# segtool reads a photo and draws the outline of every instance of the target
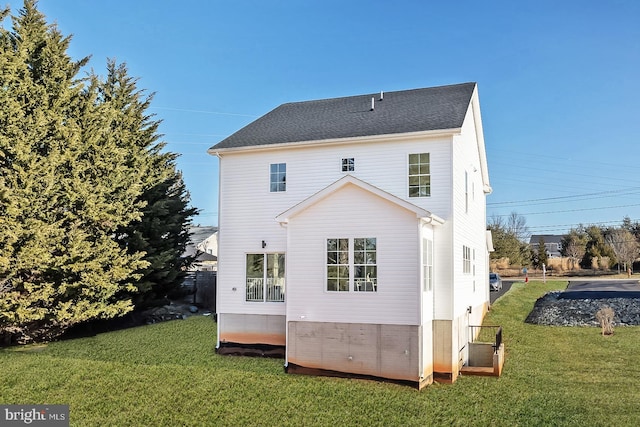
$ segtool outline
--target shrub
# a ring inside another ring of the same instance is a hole
[[[596,319],[599,321],[602,328],[602,335],[613,335],[614,332],[613,327],[613,321],[615,313],[613,309],[608,306],[603,306],[596,314]]]

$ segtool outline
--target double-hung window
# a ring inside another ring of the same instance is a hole
[[[246,301],[255,302],[283,302],[285,295],[285,254],[281,253],[271,253],[267,254],[246,254]]]
[[[377,243],[376,238],[329,238],[327,242],[327,291],[347,292],[351,290],[355,292],[377,292]]]
[[[282,192],[286,191],[286,163],[279,163],[275,164],[270,164],[270,192]]]
[[[472,273],[471,272],[471,248],[463,245],[463,273],[468,274]]]
[[[431,195],[430,154],[428,153],[420,153],[418,154],[409,154],[408,169],[408,181],[409,197],[427,197]]]
[[[349,291],[349,239],[336,238],[338,239],[327,239],[327,291]]]

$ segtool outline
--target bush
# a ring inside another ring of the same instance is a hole
[[[613,309],[609,306],[605,306],[599,310],[596,314],[596,319],[600,322],[602,329],[602,335],[604,336],[609,335],[613,335],[614,332],[613,327],[613,321],[615,313]]]

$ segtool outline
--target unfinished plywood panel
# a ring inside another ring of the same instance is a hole
[[[285,316],[269,315],[231,314],[226,313],[219,315],[218,321],[220,330],[219,335],[220,343],[257,344],[262,344],[280,346],[286,345],[286,325]]]
[[[418,326],[306,322],[289,322],[289,332],[287,354],[287,362],[303,367],[331,371],[393,379],[419,382],[419,346],[420,334]]]

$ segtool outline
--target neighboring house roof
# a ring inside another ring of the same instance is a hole
[[[416,214],[416,218],[421,218],[428,219],[435,224],[444,224],[444,220],[428,211],[393,195],[350,175],[348,175],[331,184],[313,195],[277,216],[276,219],[278,222],[285,223],[291,218],[311,206],[327,197],[331,194],[347,185],[352,185],[366,191]]]
[[[192,227],[189,229],[190,239],[188,244],[185,249],[183,256],[194,256],[198,250],[197,250],[196,246],[200,243],[205,240],[209,237],[217,232],[218,228],[213,226],[198,226],[196,227]]]
[[[543,239],[545,244],[553,243],[560,244],[564,236],[562,235],[531,235],[530,240],[530,244],[533,245],[538,245],[541,237]]]
[[[218,228],[214,226],[194,226],[189,229],[190,239],[190,244],[196,245],[207,239],[209,237],[217,232]]]
[[[204,252],[202,252],[197,256],[196,261],[197,262],[216,261],[217,261],[217,256]]]
[[[303,142],[430,131],[457,129],[461,127],[476,85],[475,83],[463,83],[454,85],[336,98],[283,104],[210,148],[211,155],[220,150],[298,142]],[[372,97],[375,105],[372,111]]]

